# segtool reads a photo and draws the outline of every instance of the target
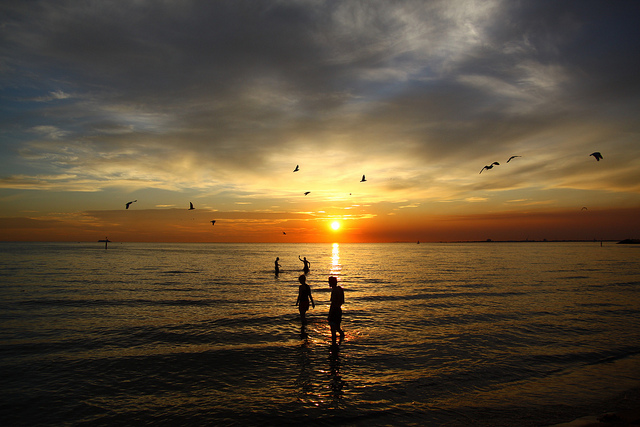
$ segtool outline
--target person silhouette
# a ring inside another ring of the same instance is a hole
[[[300,275],[298,279],[300,283],[298,296],[295,305],[298,306],[301,318],[302,324],[306,323],[306,319],[305,315],[309,308],[309,302],[311,302],[312,307],[315,308],[315,304],[312,295],[310,286],[306,282],[306,275]]]
[[[345,335],[343,330],[341,329],[342,311],[341,307],[344,303],[344,291],[342,287],[337,285],[337,277],[331,276],[328,280],[329,285],[332,289],[331,293],[330,302],[331,302],[328,317],[328,322],[330,326],[332,335],[332,344],[336,344],[336,336],[338,332],[340,335],[340,343],[341,343]]]
[[[299,260],[304,263],[303,271],[305,274],[309,272],[310,270],[310,262],[308,261],[307,260],[305,256],[304,259],[301,259],[299,254]]]
[[[275,275],[277,276],[279,273],[280,264],[279,263],[279,257],[277,257],[275,261]]]

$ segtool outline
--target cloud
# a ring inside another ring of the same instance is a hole
[[[68,94],[61,90],[54,90],[56,91],[52,91],[47,95],[31,99],[33,100],[31,101],[40,102],[48,102],[56,100],[61,100],[70,98],[71,96],[72,95]]]
[[[66,136],[69,132],[64,131],[54,126],[42,125],[32,127],[31,132],[43,135],[48,139],[58,140]]]
[[[564,2],[451,1],[249,2],[158,2],[146,0],[125,4],[96,1],[3,2],[0,11],[6,18],[0,30],[3,100],[0,117],[3,128],[1,189],[12,190],[81,192],[150,191],[185,193],[205,199],[212,197],[227,209],[239,202],[263,211],[278,206],[298,208],[297,193],[313,191],[305,202],[316,208],[331,203],[347,208],[349,192],[376,206],[389,203],[428,209],[431,202],[448,201],[451,207],[466,200],[476,208],[485,200],[526,200],[538,204],[555,199],[544,192],[562,189],[598,192],[611,203],[620,203],[617,192],[638,203],[638,102],[640,93],[637,27],[629,3],[581,2],[580,7]],[[595,150],[608,153],[597,166],[582,158]],[[478,177],[481,166],[499,160],[500,166]],[[181,202],[156,200],[151,205],[170,206]],[[367,186],[356,185],[362,173],[368,176]],[[515,154],[524,156],[506,166],[506,158]],[[300,164],[303,171],[291,176],[294,165]]]
[[[5,217],[0,219],[0,230],[30,229],[47,229],[54,228],[63,224],[63,222],[58,220],[45,220],[22,217]]]

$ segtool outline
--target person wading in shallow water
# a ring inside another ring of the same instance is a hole
[[[309,272],[310,270],[310,262],[308,261],[307,260],[305,256],[304,259],[301,259],[299,255],[299,260],[304,263],[303,271],[305,274]]]
[[[336,344],[336,336],[338,332],[340,335],[340,344],[343,340],[345,335],[343,330],[341,329],[342,311],[341,307],[344,303],[344,291],[342,287],[337,285],[337,278],[332,276],[328,280],[329,286],[332,288],[330,301],[331,301],[328,317],[328,321],[331,329],[332,337],[332,343]]]
[[[309,302],[311,302],[312,307],[315,308],[315,304],[312,295],[310,286],[306,282],[306,275],[300,275],[298,279],[300,283],[298,297],[295,305],[299,307],[300,314],[302,323],[306,323],[306,319],[305,315],[309,308]]]
[[[280,271],[279,269],[280,267],[279,261],[279,257],[277,257],[275,261],[275,275],[278,275]]]

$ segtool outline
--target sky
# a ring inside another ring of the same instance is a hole
[[[235,1],[145,0],[125,1],[5,0],[0,5],[0,241],[96,241],[106,237],[115,242],[362,242],[501,240],[640,239],[640,32],[638,1],[489,0],[397,1]],[[602,160],[589,155],[600,151]]]

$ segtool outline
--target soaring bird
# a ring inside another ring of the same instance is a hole
[[[215,225],[216,220],[212,220],[210,221],[212,224],[212,226]]]
[[[190,204],[189,210],[194,210],[195,209],[191,201]]]
[[[515,156],[511,156],[507,161],[507,163],[513,159],[517,157],[522,157],[518,155],[513,155]]]
[[[499,162],[494,162],[489,165],[486,165],[481,169],[480,174],[486,169],[488,170],[493,168],[495,164],[496,165],[500,165]]]
[[[286,232],[283,231],[282,234],[285,235],[286,235]]]
[[[295,169],[292,171],[295,172],[299,171],[299,165],[296,165]]]
[[[305,196],[311,193],[309,192],[311,191],[306,191],[308,192],[304,192],[304,194]]]
[[[365,175],[363,175],[361,181],[359,182],[366,182]]]
[[[595,153],[591,153],[590,156],[594,156],[594,157],[597,161],[601,161],[599,160],[604,158],[603,157],[600,152],[593,152]]]
[[[588,208],[586,207],[582,207],[581,210],[588,210]]]
[[[133,203],[138,201],[136,200],[132,201],[131,201],[127,203],[126,204],[126,209],[129,209],[129,206]]]

